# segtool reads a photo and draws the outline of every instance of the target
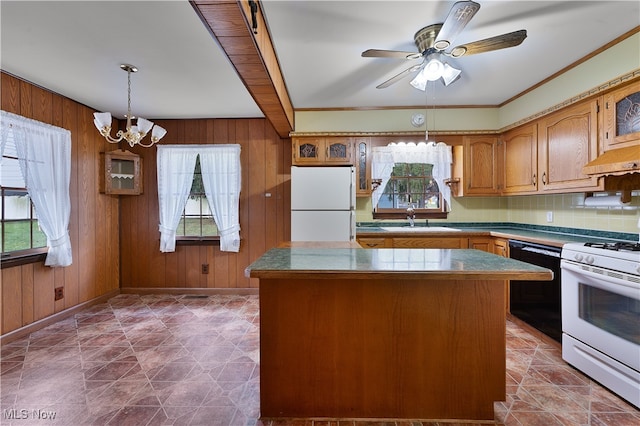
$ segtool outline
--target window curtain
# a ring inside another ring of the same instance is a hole
[[[0,110],[2,144],[4,148],[8,134],[8,129],[12,130],[21,172],[38,219],[39,226],[46,236],[48,249],[45,265],[53,267],[72,265],[72,250],[68,229],[71,209],[69,192],[71,165],[71,132],[67,130]]]
[[[452,152],[451,147],[442,142],[438,143],[430,142],[421,142],[417,144],[413,143],[408,143],[390,144],[384,147],[374,147],[372,150],[372,179],[380,179],[381,183],[372,194],[372,200],[373,208],[376,208],[379,200],[390,178],[395,163],[424,163],[433,165],[432,173],[441,194],[446,202],[446,211],[450,211],[451,200],[451,193],[450,188],[443,182],[451,177]]]
[[[159,251],[166,252],[175,251],[175,243],[176,231],[191,188],[196,159],[200,154],[201,171],[207,200],[220,234],[220,250],[239,252],[240,241],[239,232],[239,197],[241,185],[240,145],[158,145],[157,170],[161,242]]]
[[[239,204],[239,198],[241,182],[240,145],[217,145],[212,147],[208,147],[200,151],[200,160],[202,177],[206,195],[209,205],[219,230],[220,240],[220,251],[238,252],[240,247]]]
[[[198,146],[188,145],[181,146],[157,145],[157,177],[158,183],[160,247],[161,252],[175,252],[176,231],[190,191],[192,184],[198,150]]]

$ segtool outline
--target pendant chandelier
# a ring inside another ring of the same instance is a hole
[[[110,143],[120,143],[123,139],[132,147],[138,145],[145,147],[151,147],[161,139],[166,134],[166,130],[150,121],[143,118],[139,117],[135,126],[132,126],[131,120],[134,118],[131,113],[131,73],[139,71],[135,66],[128,64],[121,64],[120,68],[128,73],[128,103],[126,119],[127,119],[125,131],[119,130],[116,134],[116,138],[111,137],[111,128],[112,118],[111,113],[107,112],[99,113],[94,113],[94,124],[102,136]],[[142,139],[151,131],[150,143],[142,143]]]

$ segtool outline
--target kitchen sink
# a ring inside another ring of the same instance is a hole
[[[407,226],[403,226],[401,227],[381,227],[380,229],[387,231],[396,232],[428,233],[429,232],[453,232],[460,231],[460,229],[450,228],[451,227],[429,226],[430,227],[420,226],[413,227]]]

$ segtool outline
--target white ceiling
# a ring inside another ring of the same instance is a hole
[[[455,41],[454,45],[486,38],[521,29],[528,30],[528,37],[520,46],[448,61],[464,71],[461,78],[446,88],[440,82],[432,85],[428,96],[410,86],[408,77],[386,89],[375,89],[377,85],[414,63],[397,59],[361,58],[361,52],[369,48],[414,51],[413,34],[422,27],[443,21],[455,1],[347,1],[263,0],[262,4],[283,74],[294,108],[335,108],[437,105],[498,105],[594,51],[640,24],[640,1],[479,1],[482,7]],[[131,63],[141,70],[132,77],[132,109],[134,114],[148,118],[257,117],[263,116],[218,45],[187,1],[9,1],[1,0],[1,69],[97,109],[121,115],[126,111],[126,73],[120,70],[119,63]],[[640,69],[640,52],[628,52],[637,56]]]

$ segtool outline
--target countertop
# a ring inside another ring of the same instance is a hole
[[[397,230],[389,231],[382,229],[381,226],[389,227],[386,225],[367,224],[366,226],[357,226],[356,231],[357,237],[400,237],[427,237],[431,236],[444,237],[457,237],[490,236],[508,239],[513,239],[559,247],[571,242],[618,241],[622,240],[637,241],[638,235],[634,234],[567,228],[538,226],[502,223],[496,224],[489,223],[483,224],[450,223],[435,222],[430,226],[449,227],[460,230],[460,232],[453,231],[435,232],[420,232],[407,230],[405,226],[397,226]]]
[[[275,248],[268,251],[247,268],[250,277],[259,278],[299,278],[307,276],[317,278],[351,278],[355,279],[386,278],[454,280],[467,279],[498,280],[508,279],[517,280],[552,280],[552,272],[548,269],[474,249],[384,249],[290,247],[292,248]]]

